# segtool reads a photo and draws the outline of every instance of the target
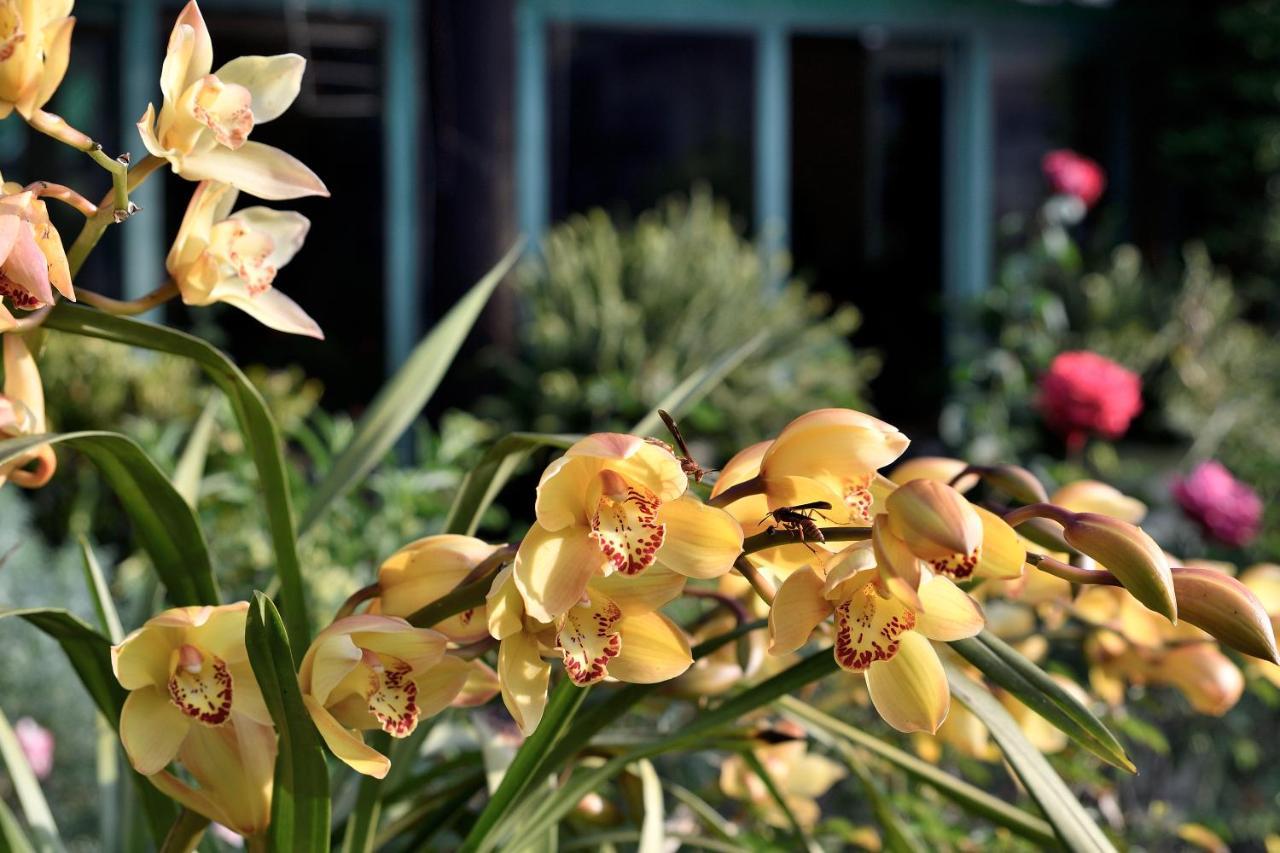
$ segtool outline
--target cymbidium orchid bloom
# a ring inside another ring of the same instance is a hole
[[[29,120],[49,101],[64,77],[69,62],[70,42],[75,19],[70,17],[74,0],[29,0],[20,3],[11,1],[0,5],[0,119],[6,118],[14,111]]]
[[[186,305],[205,306],[222,301],[244,311],[268,327],[284,332],[323,339],[321,328],[298,304],[272,286],[278,271],[293,258],[302,245],[311,223],[299,213],[254,206],[231,213],[239,192],[228,184],[206,181],[199,184],[190,201],[174,243],[166,259],[166,268]]]
[[[382,563],[378,577],[378,596],[369,612],[405,618],[451,592],[478,566],[506,546],[488,544],[474,537],[450,534],[427,536],[403,547]],[[482,606],[465,610],[431,627],[457,644],[468,644],[489,637],[486,609]]]
[[[47,433],[43,388],[36,362],[22,337],[13,332],[0,336],[0,346],[3,350],[4,380],[3,391],[0,395],[0,440]],[[51,446],[46,444],[27,452],[13,461],[0,465],[0,486],[9,480],[24,488],[38,488],[46,484],[56,471],[56,456]]]
[[[339,619],[317,635],[300,665],[299,678],[305,704],[321,734],[334,755],[359,773],[379,778],[384,777],[391,766],[388,758],[365,744],[359,731],[380,729],[397,738],[408,737],[421,721],[446,709],[464,687],[472,668],[468,662],[446,655],[447,638],[439,632],[414,627],[402,619],[381,615],[362,614]]]
[[[244,639],[248,602],[227,605],[176,608],[154,617],[112,649],[112,667],[119,684],[130,692],[121,712],[120,735],[131,765],[164,793],[193,810],[246,836],[261,832],[269,823],[273,774],[277,748],[275,732],[247,655]],[[165,769],[176,758],[200,786],[195,789]]]
[[[888,477],[896,484],[903,485],[913,480],[922,479],[939,482],[950,485],[969,466],[965,461],[953,458],[925,456],[912,458],[900,463],[892,469]],[[963,493],[974,487],[979,481],[978,475],[973,473],[963,475],[954,484],[954,488]]]
[[[68,265],[60,236],[50,221],[45,202],[15,183],[7,181],[0,190],[4,194],[0,199],[0,332],[15,328],[15,318],[3,304],[5,298],[14,309],[32,310],[53,304],[55,290],[68,300],[75,301]]]
[[[945,672],[930,640],[951,641],[973,636],[982,630],[984,619],[978,604],[946,578],[923,568],[918,593],[921,608],[914,608],[885,590],[871,547],[859,542],[827,561],[825,566],[807,567],[792,573],[778,590],[769,618],[771,654],[786,654],[801,648],[822,621],[835,614],[834,653],[837,663],[847,671],[865,674],[869,694],[879,714],[892,726],[902,732],[922,731],[935,732],[947,715],[950,699]]]
[[[525,735],[535,730],[544,709],[550,670],[543,655],[560,654],[570,680],[582,687],[608,678],[629,683],[659,683],[679,677],[693,662],[687,637],[678,626],[658,610],[679,595],[686,579],[663,566],[654,566],[638,577],[615,574],[591,578],[580,602],[548,623],[529,614],[524,599],[517,589],[512,568],[504,568],[495,579],[486,603],[491,636],[500,640],[498,670],[504,702]]]
[[[728,572],[742,548],[742,528],[724,511],[704,505],[686,493],[687,478],[678,459],[666,448],[629,435],[601,433],[581,439],[543,472],[537,491],[535,523],[518,548],[512,575],[530,616],[547,623],[583,604],[590,580],[615,574],[635,578],[657,565],[689,578],[713,578]]]
[[[196,1],[192,0],[179,15],[170,37],[159,80],[164,99],[158,115],[151,103],[137,125],[145,146],[151,154],[169,161],[175,173],[194,181],[212,180],[227,183],[260,198],[277,200],[329,194],[322,181],[308,167],[284,151],[247,139],[254,127],[277,118],[293,103],[299,91],[306,60],[295,54],[237,57],[211,73],[213,54],[211,40]]]
[[[817,801],[836,783],[847,775],[843,766],[819,754],[809,752],[803,728],[784,720],[771,727],[777,732],[795,739],[760,746],[752,750],[777,788],[791,813],[803,828],[813,828],[822,815]],[[790,828],[789,818],[773,797],[765,783],[740,755],[731,755],[721,763],[720,786],[725,795],[752,804],[769,824],[781,828]]]
[[[734,483],[717,482],[713,496],[732,501],[754,492],[765,495],[766,511],[818,501],[827,502],[831,508],[824,511],[835,524],[869,525],[873,517],[873,486],[879,469],[893,462],[905,451],[910,441],[896,427],[868,415],[848,409],[819,409],[796,418],[760,453],[757,474]],[[731,485],[743,495],[728,494]],[[738,468],[746,466],[740,459]]]

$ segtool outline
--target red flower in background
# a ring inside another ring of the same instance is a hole
[[[1104,191],[1106,183],[1105,173],[1096,162],[1068,149],[1058,149],[1046,153],[1042,160],[1042,169],[1052,188],[1055,193],[1077,197],[1088,208],[1092,207]]]
[[[1248,485],[1238,480],[1218,461],[1207,461],[1197,465],[1187,477],[1176,480],[1172,488],[1172,494],[1188,517],[1197,522],[1206,534],[1229,546],[1244,546],[1258,535],[1263,508],[1259,495]]]
[[[1141,385],[1138,375],[1109,359],[1089,351],[1063,352],[1054,358],[1047,373],[1041,377],[1038,405],[1049,427],[1064,436],[1070,449],[1078,449],[1090,433],[1109,438],[1117,438],[1124,434],[1132,419],[1142,410]]]

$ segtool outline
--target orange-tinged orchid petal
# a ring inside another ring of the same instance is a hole
[[[686,635],[674,622],[656,611],[639,615],[626,615],[617,626],[622,645],[619,654],[606,665],[610,676],[627,683],[657,683],[673,679],[684,673],[693,663],[690,646]]]
[[[930,640],[948,642],[974,636],[982,630],[985,624],[983,612],[976,602],[947,578],[935,574],[921,582],[919,593],[923,609],[916,614],[915,630]]]
[[[684,589],[687,581],[686,577],[670,570],[661,565],[656,565],[640,575],[632,577],[618,574],[594,578],[588,583],[588,594],[599,594],[616,603],[624,613],[631,615],[653,612],[680,596]]]
[[[470,661],[463,686],[451,703],[452,707],[468,708],[483,705],[500,693],[501,687],[497,672],[480,659]]]
[[[601,467],[597,470],[612,470],[630,484],[641,487],[652,493],[661,504],[674,500],[686,492],[688,481],[678,460],[668,449],[653,444],[635,436],[615,433],[596,433],[577,442],[566,451],[566,458],[582,458],[594,460]]]
[[[912,458],[897,465],[888,476],[895,484],[902,485],[917,479],[922,479],[949,484],[968,467],[968,463],[962,460],[944,457],[925,456]],[[980,480],[979,475],[971,473],[964,476],[953,486],[963,494],[974,487]]]
[[[201,790],[218,803],[232,821],[228,826],[244,834],[255,834],[266,828],[269,822],[275,761],[277,752],[276,734],[272,728],[241,720],[237,725],[213,728],[196,726],[184,743],[179,755],[182,764],[200,784]]]
[[[927,561],[939,573],[962,580],[971,576],[977,566],[982,543],[983,523],[973,506],[958,492],[947,485],[927,480],[916,480],[897,488],[885,501],[890,528],[919,557]]]
[[[588,604],[572,608],[564,616],[556,638],[556,644],[562,649],[566,674],[579,686],[584,686],[603,680],[607,674],[609,664],[621,651],[622,640],[618,627],[623,613],[615,603],[601,597],[590,600]]]
[[[523,599],[515,585],[512,566],[506,566],[495,577],[486,598],[487,626],[490,634],[493,638],[501,640],[523,629],[525,614]]]
[[[1179,690],[1199,713],[1216,716],[1222,716],[1239,701],[1244,689],[1244,678],[1239,669],[1211,643],[1201,643],[1181,647],[1168,651],[1148,672],[1151,681],[1172,686]]]
[[[523,734],[530,735],[537,727],[545,708],[551,667],[542,659],[537,642],[532,636],[522,633],[516,633],[502,640],[499,650],[498,671],[504,703]]]
[[[936,732],[948,714],[950,698],[945,672],[935,650],[927,639],[919,633],[909,632],[899,638],[899,651],[889,659],[875,662],[866,672],[867,687],[873,704],[880,715],[891,727],[903,732]]]
[[[504,546],[488,544],[473,537],[449,534],[425,537],[405,546],[383,562],[378,575],[380,613],[404,618],[453,591],[470,572]],[[488,635],[487,617],[484,608],[472,608],[431,627],[459,643],[474,642]]]
[[[38,367],[21,334],[9,333],[0,337],[5,374],[3,392],[0,396],[0,440],[25,435],[37,435],[48,431],[46,422],[43,388]],[[23,488],[38,488],[48,483],[56,471],[57,459],[51,445],[41,445],[0,466],[0,486],[8,479]]]
[[[687,577],[706,579],[718,577],[727,573],[742,550],[743,540],[743,529],[731,515],[723,510],[706,506],[691,496],[684,496],[663,504],[658,511],[656,520],[665,530],[663,543],[655,557],[658,564]]]
[[[15,110],[29,121],[51,97],[65,74],[69,58],[70,38],[75,19],[70,17],[70,3],[10,2],[0,8],[0,79],[0,119]]]
[[[982,521],[982,540],[978,562],[974,570],[974,576],[981,578],[1012,579],[1022,577],[1026,558],[1026,550],[1021,539],[1014,530],[997,515],[979,506],[971,506]]]
[[[241,56],[226,63],[215,72],[215,76],[224,83],[237,85],[244,88],[251,96],[253,121],[255,125],[268,122],[278,117],[290,107],[299,93],[306,62],[302,57],[295,54],[272,56]]]
[[[604,573],[608,560],[586,529],[577,526],[549,532],[536,523],[520,544],[513,566],[513,578],[529,615],[541,622],[550,622],[558,615],[566,612],[583,600],[590,579]]]
[[[761,475],[767,479],[782,476],[831,476],[837,479],[852,479],[880,469],[897,459],[906,448],[909,440],[893,426],[876,418],[849,409],[821,409],[800,416],[786,426],[765,453],[761,461]]]
[[[453,705],[475,671],[473,664],[484,665],[478,661],[469,661],[447,655],[419,677],[415,678],[417,689],[417,702],[420,714],[424,717],[430,717]]]
[[[326,744],[335,756],[359,773],[379,779],[384,778],[390,767],[390,759],[365,744],[363,740],[358,734],[339,723],[328,710],[309,694],[304,694],[303,699],[312,719]]]
[[[1109,516],[1134,524],[1139,524],[1146,515],[1147,507],[1141,501],[1127,496],[1107,483],[1094,480],[1080,480],[1065,485],[1056,491],[1050,498],[1049,502],[1075,512],[1091,512]]]
[[[159,772],[175,759],[194,722],[174,705],[167,694],[154,685],[131,691],[121,711],[120,726],[121,740],[130,762],[139,773],[149,776]]]
[[[922,564],[904,541],[891,531],[887,514],[881,513],[876,516],[873,523],[871,540],[876,564],[882,583],[891,595],[918,611],[922,606],[918,592],[922,576]]]
[[[794,652],[806,644],[816,627],[834,611],[832,605],[824,596],[824,579],[812,567],[806,567],[790,574],[778,589],[769,614],[770,654],[782,655]]]

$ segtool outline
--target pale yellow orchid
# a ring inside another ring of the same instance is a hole
[[[872,487],[879,469],[893,462],[905,451],[910,441],[895,426],[852,409],[817,409],[800,416],[787,425],[772,442],[757,453],[759,444],[742,452],[758,458],[758,469],[753,476],[726,483],[723,473],[713,492],[713,498],[721,498],[727,503],[754,494],[764,494],[766,511],[820,501],[831,507],[824,511],[835,524],[870,525],[873,515],[874,497]],[[744,472],[749,456],[736,460],[734,467]]]
[[[45,202],[14,182],[6,182],[0,190],[4,194],[0,199],[0,332],[15,328],[15,318],[2,302],[6,298],[12,307],[23,310],[32,310],[53,304],[55,290],[68,300],[76,301],[67,261],[59,234],[50,221]]]
[[[191,0],[179,16],[170,37],[159,80],[164,99],[158,117],[152,103],[136,125],[150,154],[168,160],[175,173],[194,181],[212,180],[227,183],[260,198],[276,200],[329,194],[322,181],[305,165],[282,150],[247,139],[254,127],[279,117],[297,98],[306,61],[298,55],[242,56],[230,61],[211,74],[213,54],[210,36],[196,1]]]
[[[254,206],[231,213],[239,192],[228,184],[206,181],[199,184],[190,201],[174,243],[166,259],[166,269],[187,305],[204,306],[222,301],[244,311],[268,327],[283,332],[323,339],[321,328],[297,303],[272,286],[279,269],[290,261],[299,250],[309,229],[309,221],[299,213]]]
[[[14,111],[29,120],[49,101],[64,77],[69,62],[70,42],[75,20],[71,15],[74,0],[11,0],[0,5],[0,119],[6,118]]]
[[[769,743],[751,750],[776,786],[791,813],[802,827],[812,830],[822,815],[817,802],[831,787],[847,775],[843,766],[822,755],[809,752],[803,728],[788,721],[782,721],[771,727],[777,732],[793,738],[780,743]],[[778,828],[790,828],[789,818],[773,797],[768,787],[741,755],[731,755],[722,762],[720,770],[720,788],[726,796],[751,804],[765,821]]]
[[[600,433],[579,440],[543,472],[537,491],[535,523],[519,546],[512,575],[530,616],[547,623],[579,606],[584,601],[589,581],[616,573],[635,578],[655,564],[687,578],[712,578],[728,573],[742,548],[742,527],[725,511],[706,506],[687,493],[687,478],[678,459],[668,449],[630,435]]]
[[[13,332],[0,336],[0,346],[3,350],[4,382],[0,400],[0,440],[47,433],[43,388],[37,365],[22,336]],[[8,480],[23,488],[38,488],[46,484],[56,472],[56,456],[51,446],[46,444],[25,453],[12,461],[0,466],[0,486]]]
[[[960,479],[954,483],[954,488],[963,493],[968,491],[980,482],[979,474],[971,473],[960,476],[969,465],[965,461],[947,457],[922,456],[909,459],[900,463],[892,469],[888,477],[895,483],[902,485],[917,479],[923,479],[951,485],[953,480]]]
[[[1050,502],[1073,512],[1086,512],[1102,514],[1133,524],[1139,524],[1147,514],[1147,507],[1143,502],[1127,495],[1110,485],[1096,480],[1079,480],[1064,485],[1050,496]]]
[[[403,619],[381,615],[362,614],[339,619],[318,634],[307,651],[298,672],[305,706],[333,754],[357,772],[378,778],[384,777],[391,766],[388,758],[364,743],[360,731],[380,729],[397,738],[408,737],[421,721],[447,708],[463,689],[473,669],[468,662],[446,655],[446,636],[430,629],[415,628]]]
[[[864,673],[872,703],[884,720],[899,731],[936,731],[946,717],[951,700],[943,665],[929,640],[951,641],[973,636],[982,630],[985,620],[978,604],[946,578],[923,568],[918,591],[920,610],[887,593],[870,547],[861,542],[836,555],[824,566],[810,566],[792,573],[778,590],[768,619],[772,654],[786,654],[801,648],[822,621],[835,614],[835,642],[833,650],[837,663],[848,672]]]
[[[176,608],[154,617],[112,649],[112,667],[119,684],[130,692],[121,712],[120,735],[131,765],[163,792],[197,812],[246,836],[260,833],[269,823],[273,775],[277,747],[275,731],[243,644],[249,603],[239,602],[231,605]],[[200,786],[196,789],[165,769],[176,757]]]
[[[638,577],[619,574],[591,578],[580,601],[563,614],[550,621],[541,621],[529,613],[511,567],[504,568],[495,579],[486,603],[490,634],[500,641],[498,671],[504,703],[525,735],[536,729],[544,708],[551,669],[543,656],[560,655],[569,678],[581,687],[607,679],[631,683],[659,683],[681,676],[692,664],[691,649],[683,630],[658,610],[682,592],[686,578],[659,564]]]
[[[405,618],[451,592],[478,566],[506,546],[488,544],[474,537],[450,534],[427,536],[403,547],[382,563],[378,577],[378,597],[370,608],[370,612]],[[482,606],[465,610],[431,627],[457,644],[468,644],[489,637],[486,609]]]

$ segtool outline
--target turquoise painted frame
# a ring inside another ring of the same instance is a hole
[[[550,205],[549,99],[545,50],[547,25],[552,22],[738,32],[756,40],[754,157],[755,202],[762,244],[766,249],[786,248],[790,210],[790,148],[789,129],[790,71],[789,38],[793,33],[855,34],[867,26],[936,37],[947,45],[944,86],[944,295],[953,306],[984,290],[992,275],[993,237],[993,117],[989,31],[993,29],[1081,29],[1097,19],[1086,10],[1034,7],[995,0],[642,0],[517,0],[516,161],[518,221],[523,232],[536,238],[547,230]],[[963,330],[948,328],[949,342]]]
[[[398,369],[423,334],[423,306],[430,287],[430,265],[420,249],[417,228],[421,220],[418,209],[423,168],[418,149],[423,109],[416,92],[426,90],[424,49],[418,31],[428,0],[309,0],[308,11],[363,13],[382,18],[386,33],[383,87],[388,108],[383,115],[384,269],[385,362],[388,375]],[[130,57],[119,81],[122,107],[121,128],[132,128],[146,103],[157,99],[159,74],[168,30],[162,32],[160,12],[171,9],[175,16],[183,4],[177,0],[121,0],[82,2],[76,7],[79,14],[118,14],[122,55]],[[154,288],[163,276],[163,258],[166,250],[162,193],[158,185],[145,185],[132,197],[151,215],[134,217],[122,229],[125,296],[132,299]],[[283,0],[201,0],[204,13],[283,10]],[[142,144],[135,137],[124,148],[137,150]]]

